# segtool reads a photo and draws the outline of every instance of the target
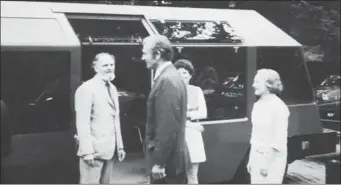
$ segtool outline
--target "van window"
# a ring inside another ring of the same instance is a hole
[[[96,19],[88,18],[90,19],[73,18],[69,18],[70,23],[82,44],[91,43],[125,43],[125,44],[129,43],[136,44],[141,42],[143,38],[149,35],[143,24],[140,20],[123,20],[103,19]]]
[[[312,87],[308,71],[305,63],[304,62],[301,48],[285,47],[280,47],[272,48],[266,47],[262,47],[258,49],[257,56],[258,54],[257,67],[259,69],[264,68],[268,68],[276,70],[280,75],[283,83],[284,89],[280,97],[288,104],[311,103],[313,100],[313,94]]]
[[[180,50],[175,48],[176,53],[174,61],[181,58],[188,59],[192,62],[195,68],[195,72],[190,83],[199,87],[203,90],[205,96],[208,112],[208,116],[207,121],[212,120],[217,120],[241,118],[246,117],[246,102],[245,89],[246,80],[245,76],[246,68],[246,48],[239,48],[237,52],[233,47],[213,47],[209,48],[197,47],[186,47]]]
[[[173,20],[169,20],[163,21],[152,19],[151,22],[155,26],[159,33],[168,37],[172,42],[179,43],[219,43],[242,44],[242,38],[237,35],[232,27],[226,22],[219,22],[219,23],[212,21],[203,21]]]
[[[52,132],[70,129],[71,102],[70,97],[70,59],[69,52],[61,51],[1,51],[1,98],[6,104],[9,111],[12,131],[16,134]]]

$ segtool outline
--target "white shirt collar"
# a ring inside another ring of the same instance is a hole
[[[158,68],[157,68],[154,76],[154,80],[157,79],[158,76],[160,76],[161,72],[168,66],[172,64],[172,62],[170,61],[166,61],[168,62],[165,62],[158,66]]]

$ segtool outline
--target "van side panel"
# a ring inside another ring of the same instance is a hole
[[[200,164],[199,173],[199,183],[215,183],[224,182],[228,181],[232,179],[239,165],[247,151],[248,150],[251,130],[251,125],[249,121],[242,122],[227,123],[217,124],[212,124],[204,125],[203,137],[206,154],[207,161]]]
[[[312,103],[311,104],[293,105],[289,105],[290,114],[289,121],[288,133],[288,137],[297,135],[301,135],[317,133],[321,133],[322,131],[322,127],[320,121],[319,113],[316,104]]]
[[[1,173],[2,178],[1,179],[2,183],[26,184],[53,183],[78,183],[78,169],[77,167],[78,159],[75,153],[76,151],[73,142],[72,134],[69,132],[53,132],[55,133],[37,134],[32,134],[16,135],[12,136],[11,154],[1,161],[2,168]]]
[[[288,106],[291,114],[289,118],[288,139],[288,164],[296,160],[312,155],[317,155],[321,154],[332,153],[336,151],[337,137],[336,132],[324,133],[320,119],[318,109],[315,103],[310,103],[312,104],[307,104]]]

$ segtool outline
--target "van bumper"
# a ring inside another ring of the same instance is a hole
[[[317,157],[319,157],[331,155],[331,156],[336,155],[340,152],[337,151],[337,144],[339,143],[339,139],[336,132],[328,131],[330,132],[316,133],[312,134],[302,135],[293,136],[288,138],[288,162],[289,164],[293,162],[298,159]]]

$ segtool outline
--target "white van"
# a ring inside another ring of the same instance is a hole
[[[257,69],[266,67],[278,70],[283,80],[285,89],[281,97],[289,106],[291,112],[289,130],[289,163],[305,156],[335,152],[336,133],[332,132],[324,133],[320,122],[320,118],[306,65],[303,60],[302,45],[274,25],[254,10],[233,10],[117,5],[107,5],[1,1],[1,98],[9,109],[12,138],[10,154],[1,159],[2,183],[78,183],[78,159],[76,155],[74,116],[74,93],[77,87],[93,75],[90,65],[95,54],[99,52],[109,52],[115,55],[117,60],[115,84],[119,90],[123,138],[127,155],[126,159],[115,168],[116,183],[132,184],[142,182],[146,177],[143,149],[145,106],[145,99],[150,89],[154,73],[147,70],[141,58],[141,40],[148,35],[165,34],[174,45],[175,59],[188,58],[195,64],[196,72],[192,83],[199,86],[204,90],[208,109],[208,118],[201,121],[205,128],[203,135],[207,158],[207,162],[200,164],[199,177],[200,183],[218,183],[223,182],[246,183],[247,177],[245,165],[248,159],[249,143],[251,131],[250,114],[255,98],[252,86],[253,79]]]

